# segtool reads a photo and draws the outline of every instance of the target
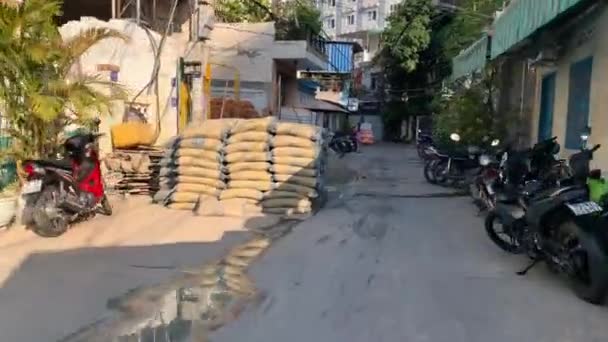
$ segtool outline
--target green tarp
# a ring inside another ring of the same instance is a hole
[[[452,63],[453,68],[451,77],[452,81],[462,77],[483,69],[487,61],[488,37],[485,35],[455,57],[453,58]]]
[[[495,20],[494,27],[494,32],[492,42],[491,55],[492,59],[500,55],[518,43],[527,38],[537,30],[547,24],[561,14],[578,4],[588,0],[513,0],[502,15]]]

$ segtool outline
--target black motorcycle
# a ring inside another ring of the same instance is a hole
[[[440,161],[437,162],[434,167],[434,177],[437,184],[448,185],[453,185],[457,186],[468,185],[474,178],[479,168],[479,157],[483,151],[477,146],[468,146],[465,151],[458,144],[460,141],[460,136],[454,132],[449,138],[455,143],[453,149],[447,153],[439,156]]]
[[[418,155],[421,159],[426,160],[429,158],[429,153],[430,151],[432,156],[432,151],[428,149],[434,145],[434,141],[431,135],[423,133],[421,130],[418,130],[418,133],[416,141],[416,146]]]
[[[329,144],[329,148],[336,152],[341,159],[345,154],[354,152],[358,151],[358,145],[355,137],[351,134],[346,134],[337,132],[332,135]]]
[[[545,262],[551,270],[566,277],[577,296],[593,304],[603,304],[608,290],[608,222],[601,206],[589,200],[589,193],[585,182],[589,174],[589,163],[599,145],[591,149],[584,149],[571,156],[569,163],[572,170],[572,176],[564,179],[558,179],[551,188],[546,179],[524,181],[529,174],[528,170],[513,170],[526,165],[514,159],[507,161],[507,186],[498,199],[495,209],[485,219],[485,229],[490,239],[499,247],[505,251],[514,254],[525,254],[532,259],[532,263],[517,274],[524,275],[539,262]]]

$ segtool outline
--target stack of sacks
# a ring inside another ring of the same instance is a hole
[[[280,122],[275,125],[275,134],[271,143],[272,147],[271,151],[272,159],[271,171],[275,182],[272,190],[266,192],[262,202],[263,212],[289,216],[296,214],[309,214],[312,210],[313,200],[319,196],[319,190],[323,188],[323,171],[325,167],[326,150],[323,137],[323,129],[317,126],[284,122]]]
[[[263,194],[271,190],[274,184],[270,168],[270,142],[275,124],[275,117],[267,117],[258,119],[240,120],[232,128],[224,150],[228,179],[227,188],[220,195],[220,202],[225,215],[234,215],[238,216],[257,213],[261,211],[259,205],[263,198]]]
[[[174,152],[168,156],[174,166],[168,168],[169,174],[165,182],[170,189],[170,193],[163,200],[170,208],[192,210],[207,199],[216,200],[220,193],[226,186],[226,171],[224,167],[224,146],[229,132],[235,120],[207,120],[200,125],[188,128],[177,138],[173,141],[173,145],[168,149]]]
[[[175,156],[177,145],[178,137],[174,137],[164,145],[165,152],[159,162],[160,167],[159,176],[159,190],[153,195],[153,202],[158,203],[163,203],[169,196],[174,185],[174,180],[177,173],[177,166]]]

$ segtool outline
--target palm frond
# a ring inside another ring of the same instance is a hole
[[[62,66],[65,72],[67,73],[76,60],[96,44],[105,39],[119,39],[125,42],[129,40],[129,37],[119,31],[108,28],[94,27],[83,30],[77,35],[67,39],[62,42],[61,47],[66,55],[66,59],[63,61]]]

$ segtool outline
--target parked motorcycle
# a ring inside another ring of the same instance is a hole
[[[496,188],[499,188],[502,181],[500,170],[502,160],[502,156],[507,152],[503,151],[497,151],[491,150],[480,155],[478,159],[480,167],[477,174],[470,186],[471,195],[481,211],[486,210],[494,210],[496,203]],[[491,144],[492,148],[497,148],[500,142],[497,138]]]
[[[340,133],[334,133],[330,139],[329,148],[336,152],[341,159],[345,154],[358,151],[358,145],[355,138],[351,135]]]
[[[429,147],[433,147],[434,142],[432,136],[428,134],[424,134],[421,130],[418,130],[418,133],[416,141],[416,146],[418,155],[421,159],[426,160],[428,159],[429,155]]]
[[[97,213],[112,215],[112,208],[104,191],[97,145],[98,134],[78,134],[66,140],[63,146],[68,158],[60,160],[29,160],[25,162],[23,168],[27,176],[27,181],[21,190],[26,202],[23,214],[23,223],[37,234],[44,237],[57,237],[66,232],[72,223],[88,219]]]
[[[456,149],[439,158],[442,159],[435,165],[434,172],[435,179],[437,184],[457,185],[470,184],[470,181],[474,178],[476,173],[479,168],[479,161],[478,159],[481,153],[481,149],[476,146],[469,146],[465,152],[458,148],[458,143],[461,139],[457,133],[450,134],[450,139],[456,143]]]
[[[532,259],[532,263],[517,274],[524,275],[539,262],[545,262],[551,270],[565,276],[577,296],[590,303],[599,304],[603,303],[608,292],[608,222],[601,206],[590,199],[587,181],[590,174],[589,165],[594,152],[601,146],[597,145],[591,149],[585,148],[570,157],[569,163],[572,171],[570,177],[557,180],[551,188],[542,174],[539,179],[525,181],[523,186],[518,186],[519,179],[508,180],[512,185],[503,192],[497,202],[496,207],[485,219],[485,229],[490,239],[500,248],[512,254],[526,254]],[[522,170],[519,174],[526,174],[528,170]],[[510,176],[514,176],[517,172],[511,172]]]

